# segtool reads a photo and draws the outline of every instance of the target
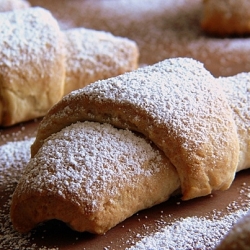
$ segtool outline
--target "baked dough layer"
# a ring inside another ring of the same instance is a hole
[[[209,194],[214,190],[223,190],[229,187],[234,177],[239,155],[239,145],[237,133],[231,110],[223,91],[209,72],[205,70],[202,64],[194,60],[186,58],[176,58],[167,60],[120,76],[97,82],[77,91],[73,91],[51,109],[40,124],[36,139],[31,149],[32,157],[34,157],[48,136],[59,131],[64,127],[76,122],[85,120],[110,123],[116,127],[129,129],[142,133],[156,144],[166,155],[177,169],[181,182],[183,199],[188,199]]]
[[[115,225],[140,210],[147,208],[164,201],[181,185],[175,168],[164,154],[146,139],[127,130],[119,130],[108,124],[102,124],[91,122],[77,122],[52,135],[44,142],[43,146],[27,166],[13,196],[11,208],[11,216],[14,227],[21,232],[27,232],[39,223],[51,219],[58,219],[63,221],[76,231],[87,231],[98,234],[102,234]]]

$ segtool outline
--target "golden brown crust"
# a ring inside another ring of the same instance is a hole
[[[0,15],[0,27],[1,31],[0,44],[0,111],[0,125],[6,126],[45,115],[48,109],[61,99],[63,92],[63,87],[65,74],[63,46],[63,41],[60,29],[56,21],[49,12],[41,8],[28,8],[28,9],[2,13]]]
[[[98,31],[82,28],[75,28],[63,32],[65,37],[66,70],[64,95],[74,90],[79,89],[87,85],[96,81],[119,75],[131,70],[137,69],[139,53],[136,43],[128,39],[115,36],[107,32]]]
[[[238,161],[239,149],[239,144],[236,129],[231,110],[224,94],[212,76],[197,62],[191,59],[183,58],[177,58],[164,61],[153,66],[142,68],[136,71],[103,81],[99,81],[86,87],[79,91],[72,92],[51,109],[40,125],[35,142],[32,146],[32,156],[34,157],[46,138],[51,134],[59,131],[64,127],[78,121],[85,121],[85,120],[110,123],[117,127],[128,128],[142,133],[159,147],[176,167],[181,180],[183,199],[189,199],[199,196],[206,195],[217,189],[225,190],[229,187],[234,177]]]
[[[21,232],[27,232],[41,222],[51,219],[58,219],[63,221],[76,231],[88,231],[93,233],[102,234],[112,227],[138,211],[147,208],[164,201],[180,186],[179,177],[174,167],[163,153],[143,138],[136,135],[129,131],[116,129],[110,125],[90,122],[74,124],[49,137],[37,154],[29,163],[14,193],[11,208],[11,217],[14,227]]]
[[[213,35],[224,36],[237,35],[241,35],[250,34],[250,4],[248,0],[203,0],[203,10],[201,24],[202,29],[206,32]]]

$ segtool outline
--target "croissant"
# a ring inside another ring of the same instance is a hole
[[[124,38],[116,37],[108,33],[79,28],[63,31],[60,30],[57,22],[48,10],[37,7],[5,12],[0,14],[0,28],[1,32],[0,45],[0,126],[9,126],[17,123],[44,116],[50,108],[69,92],[98,80],[118,75],[137,68],[138,56],[138,49],[136,44],[132,41]]]
[[[138,211],[149,207],[168,199],[173,192],[181,192],[184,200],[206,195],[215,190],[226,190],[231,184],[240,163],[242,168],[250,165],[248,148],[249,142],[244,133],[239,134],[243,127],[237,127],[242,115],[249,125],[249,111],[241,100],[246,100],[249,95],[248,75],[216,79],[197,61],[187,58],[174,58],[115,77],[93,83],[80,90],[72,92],[51,108],[40,124],[35,141],[31,148],[31,159],[13,195],[11,207],[11,217],[14,227],[21,232],[27,232],[41,222],[54,218],[62,220],[75,230],[102,234],[121,221]],[[242,78],[243,88],[236,88],[235,92],[227,89],[232,87],[235,82],[239,85],[238,78]],[[248,113],[239,114],[242,110]],[[236,95],[228,98],[229,94]],[[240,144],[240,139],[245,142]]]

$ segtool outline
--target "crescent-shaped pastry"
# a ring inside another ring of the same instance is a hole
[[[151,143],[127,130],[119,130],[108,124],[102,124],[91,122],[77,122],[52,135],[44,142],[43,146],[27,166],[13,196],[11,208],[11,216],[14,227],[21,232],[27,232],[41,222],[52,219],[58,219],[66,223],[76,231],[87,231],[98,234],[102,234],[115,225],[140,210],[167,200],[172,193],[180,186],[179,178],[175,168],[164,154]]]
[[[36,155],[39,149],[43,146],[44,140],[54,133],[73,123],[86,120],[112,124],[113,126],[138,131],[154,142],[165,154],[176,168],[180,177],[183,199],[188,199],[209,194],[214,190],[223,190],[228,188],[233,180],[238,162],[239,150],[238,136],[230,107],[223,91],[209,72],[204,69],[203,65],[194,60],[186,58],[176,58],[167,60],[120,76],[97,82],[77,91],[70,93],[51,109],[40,124],[35,142],[32,146],[32,158]]]

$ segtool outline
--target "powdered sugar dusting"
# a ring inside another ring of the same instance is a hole
[[[9,142],[5,144],[0,146],[0,196],[1,200],[0,209],[0,249],[21,249],[34,250],[38,249],[43,250],[55,250],[59,248],[49,248],[45,246],[37,246],[34,242],[34,231],[30,233],[23,235],[14,230],[11,222],[9,212],[11,203],[12,195],[16,186],[22,175],[23,171],[30,159],[30,147],[35,138],[31,137],[24,140],[20,140]],[[9,137],[7,133],[6,135],[2,135],[1,139]]]
[[[249,183],[244,183],[239,188],[239,199],[230,203],[227,207],[227,211],[225,216],[225,211],[215,210],[212,212],[212,216],[199,217],[195,216],[182,218],[175,220],[171,223],[167,222],[171,216],[164,212],[156,222],[156,229],[155,233],[147,236],[146,235],[136,234],[128,228],[131,236],[123,242],[123,246],[119,246],[116,248],[124,248],[124,246],[133,244],[136,245],[131,249],[179,249],[179,245],[184,249],[213,249],[236,221],[236,220],[244,215],[246,210],[250,209],[250,188]],[[23,169],[29,160],[30,152],[29,147],[34,138],[10,143],[0,146],[0,178],[4,174],[6,178],[1,178],[0,183],[8,194],[7,200],[3,202],[0,208],[0,249],[28,249],[32,250],[38,249],[60,249],[55,246],[52,248],[46,247],[46,239],[43,247],[39,247],[32,241],[36,241],[38,236],[34,240],[34,234],[21,235],[14,230],[10,221],[9,210],[11,197],[17,181],[20,177]],[[112,249],[114,243],[110,242],[106,244],[105,249]],[[11,172],[15,178],[12,180]],[[77,239],[73,236],[73,242]],[[84,248],[84,239],[82,243]],[[144,227],[147,228],[147,223]],[[138,244],[134,243],[138,241]]]
[[[0,12],[9,11],[17,9],[21,9],[30,7],[30,3],[28,1],[24,0],[0,0]]]
[[[196,217],[197,216],[184,218],[174,222],[170,225],[165,226],[160,230],[150,236],[145,237],[129,249],[134,250],[167,249],[165,250],[180,249],[189,249],[210,250],[214,249],[219,243],[227,232],[231,229],[232,225],[235,223],[247,213],[246,209],[241,211],[241,209],[233,213],[229,214],[222,217],[218,217],[215,212],[214,218]]]
[[[223,95],[219,87],[214,84],[212,76],[204,70],[201,64],[190,59],[180,58],[159,63],[152,67],[143,68],[126,75],[108,80],[104,83],[100,82],[79,91],[79,95],[83,93],[98,102],[105,102],[111,100],[116,103],[123,104],[131,104],[140,110],[146,110],[146,113],[151,115],[154,122],[158,124],[166,122],[172,128],[168,129],[175,135],[183,138],[192,136],[194,141],[194,145],[184,144],[185,148],[192,150],[196,147],[199,147],[201,142],[207,141],[207,127],[208,123],[201,124],[199,133],[195,133],[196,125],[199,119],[206,121],[208,116],[215,115],[217,103],[216,99],[218,98],[223,102]],[[203,101],[207,101],[207,105],[202,105]],[[227,106],[225,100],[222,106]],[[74,94],[68,98],[75,98]],[[214,93],[216,88],[218,95]],[[216,120],[220,116],[217,114]],[[223,123],[223,119],[219,120]]]
[[[27,164],[30,158],[30,147],[32,143],[34,140],[34,138],[31,138],[24,141],[8,142],[0,147],[0,174],[1,172],[0,179],[0,186],[10,185],[10,187],[13,187],[13,184],[17,184],[21,175],[23,171],[23,167]]]
[[[199,131],[196,131],[199,119],[206,121],[212,114],[215,120],[220,120],[220,128],[227,121],[221,112],[217,113],[218,100],[221,104],[220,108],[226,112],[228,111],[228,105],[220,88],[215,83],[213,78],[208,71],[203,68],[202,64],[194,60],[186,58],[179,58],[177,59],[172,59],[161,62],[151,67],[146,67],[130,73],[103,81],[99,81],[81,90],[75,91],[64,98],[63,102],[74,102],[75,99],[80,101],[77,107],[66,106],[63,110],[53,114],[53,118],[57,119],[61,119],[76,111],[80,112],[84,112],[84,108],[80,104],[81,96],[87,95],[90,101],[101,103],[110,102],[114,102],[114,105],[130,105],[139,110],[137,116],[133,117],[129,117],[127,123],[133,122],[139,126],[140,122],[139,117],[139,112],[147,113],[155,124],[168,123],[167,131],[183,139],[193,137],[193,144],[184,144],[185,150],[193,150],[200,147],[200,143],[208,140],[208,127],[209,123],[199,124]],[[52,125],[55,119],[45,119],[41,124],[41,128]],[[214,131],[213,134],[219,140],[223,140],[223,135],[222,137]],[[148,125],[149,129],[153,126]],[[112,119],[120,119],[115,117]]]
[[[119,183],[118,188],[120,188],[128,182],[131,186],[136,185],[136,176],[142,174],[146,176],[159,171],[159,164],[157,160],[161,158],[158,152],[152,148],[150,144],[140,137],[135,137],[130,131],[122,130],[118,130],[107,124],[102,125],[97,123],[86,122],[84,123],[76,123],[49,137],[35,157],[32,158],[26,169],[20,186],[17,190],[19,195],[27,190],[47,190],[52,194],[57,194],[64,198],[73,199],[78,204],[82,204],[86,202],[95,210],[99,206],[102,201],[103,194],[102,190],[109,191],[110,200],[112,200],[112,196],[117,194],[117,186],[112,184],[115,177],[117,183]],[[144,162],[149,162],[151,161],[156,163],[146,170],[141,168]],[[57,185],[53,185],[56,181]]]
[[[167,250],[182,249],[189,250],[187,249],[204,250],[213,250],[221,241],[233,226],[236,223],[250,211],[250,187],[247,183],[243,182],[239,191],[239,199],[228,204],[226,208],[226,213],[215,209],[206,215],[201,217],[195,216],[180,218],[171,222],[167,222],[168,220],[162,219],[158,221],[159,228],[152,234],[145,236],[138,236],[139,241],[135,242],[133,239],[131,243],[133,246],[126,249],[137,250],[145,250],[162,249]]]
[[[10,220],[9,211],[11,201],[11,197],[17,183],[22,173],[25,166],[28,162],[30,158],[30,146],[34,139],[33,138],[23,141],[9,142],[4,145],[0,146],[0,192],[3,190],[10,195],[0,208],[0,249],[21,249],[25,246],[30,245],[30,234],[23,236],[21,235],[12,228],[12,225]]]
[[[64,31],[64,34],[68,37],[66,38],[75,44],[72,51],[70,47],[66,49],[71,50],[72,56],[68,58],[67,64],[70,69],[80,73],[80,69],[81,70],[87,71],[87,75],[91,75],[96,71],[100,71],[100,67],[107,67],[110,71],[114,71],[118,68],[127,67],[125,59],[129,59],[129,56],[133,54],[132,51],[135,52],[136,46],[134,42],[126,38],[118,37],[113,36],[112,34],[108,32],[92,30],[83,28],[77,28]],[[107,64],[105,66],[100,62],[107,60]],[[82,61],[85,61],[84,68],[83,67]],[[111,61],[111,57],[113,57],[114,62]]]
[[[48,10],[37,7],[18,10],[0,13],[0,32],[1,36],[0,43],[0,63],[1,91],[0,108],[1,112],[0,121],[0,125],[7,126],[39,117],[45,115],[50,107],[56,103],[62,97],[64,74],[64,55],[62,49],[62,37],[58,24]]]
[[[8,77],[8,72],[10,69],[17,74],[15,71],[19,72],[20,66],[26,72],[25,65],[33,64],[38,65],[44,63],[53,61],[56,54],[58,54],[61,48],[56,47],[53,42],[57,40],[58,33],[54,32],[55,30],[59,30],[57,22],[52,18],[50,12],[38,7],[37,7],[35,8],[30,8],[23,10],[17,10],[0,14],[1,36],[0,42],[1,52],[1,60],[0,64],[1,74],[5,73]],[[36,72],[41,79],[47,73],[40,71],[44,68],[39,66],[40,72]],[[11,83],[15,79],[9,79]],[[47,32],[41,32],[43,30]]]
[[[250,105],[249,107],[250,99],[250,73],[241,73],[231,77],[226,77],[228,78],[223,77],[219,78],[219,83],[223,88],[227,96],[230,105],[232,110],[238,133],[240,145],[240,152],[239,161],[237,169],[239,171],[246,168],[250,167],[250,141],[249,136],[250,138]]]

